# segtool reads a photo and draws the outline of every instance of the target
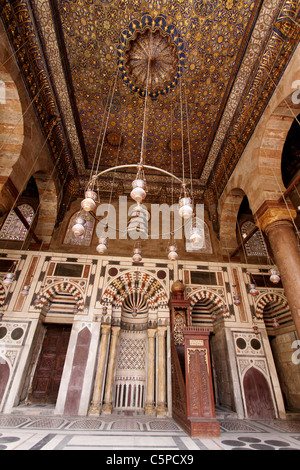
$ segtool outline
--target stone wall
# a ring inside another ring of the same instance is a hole
[[[300,395],[300,366],[299,355],[295,354],[296,350],[297,338],[294,332],[286,332],[288,333],[279,334],[272,338],[270,342],[278,375],[285,404],[288,410],[295,410],[299,411]]]
[[[243,379],[249,367],[257,368],[270,388],[277,417],[285,414],[280,387],[268,339],[270,324],[267,331],[263,316],[263,305],[277,293],[278,301],[285,296],[281,287],[258,287],[259,295],[254,299],[249,292],[249,272],[260,274],[268,272],[268,266],[247,265],[209,262],[199,263],[188,261],[171,262],[165,259],[145,259],[138,265],[133,265],[131,259],[123,257],[96,256],[47,252],[29,252],[7,251],[0,259],[0,278],[6,274],[4,267],[9,260],[15,261],[15,278],[11,286],[5,287],[1,280],[0,302],[3,315],[0,325],[0,359],[4,365],[0,370],[6,387],[1,392],[2,398],[0,411],[9,413],[28,397],[41,344],[40,326],[50,324],[72,325],[72,329],[55,410],[56,414],[71,413],[87,415],[93,393],[99,346],[101,325],[110,325],[114,328],[120,328],[122,299],[128,295],[135,277],[132,273],[138,273],[139,287],[150,302],[148,323],[134,325],[134,316],[128,326],[130,331],[145,331],[149,328],[170,328],[170,314],[168,304],[173,282],[178,279],[184,280],[186,297],[194,306],[200,298],[203,305],[211,305],[212,309],[205,309],[204,320],[212,333],[211,346],[214,372],[216,403],[238,413],[239,418],[247,415],[244,400]],[[168,338],[166,371],[169,375],[170,342]],[[238,291],[241,301],[240,305],[234,305],[233,298]],[[30,285],[27,297],[20,294],[25,285]],[[289,393],[297,406],[294,388],[290,387]],[[201,327],[201,309],[196,311],[197,321]],[[293,332],[293,324],[289,316],[285,314],[285,321],[290,321],[289,328]],[[165,395],[170,402],[169,379]],[[213,319],[210,314],[215,309],[218,318]],[[255,349],[256,342],[260,344],[259,349]],[[276,352],[282,356],[279,347]],[[254,323],[259,332],[254,331]],[[289,370],[290,364],[285,366]]]

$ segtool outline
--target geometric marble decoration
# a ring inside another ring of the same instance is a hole
[[[249,240],[245,243],[245,247],[247,256],[264,256],[264,257],[268,256],[268,253],[266,245],[262,235],[261,231],[257,231],[257,232],[253,234]],[[241,229],[242,236],[247,236],[255,226],[255,225],[252,221],[248,220],[242,224]]]
[[[11,210],[6,219],[0,231],[0,239],[5,240],[9,240],[24,241],[27,235],[28,230],[23,224],[17,215],[14,210]],[[29,204],[23,204],[17,207],[27,221],[30,226],[32,222],[34,217],[34,210]]]

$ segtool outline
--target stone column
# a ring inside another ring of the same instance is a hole
[[[296,216],[296,211],[292,207],[289,211],[286,207],[275,207],[268,204],[265,208],[264,212],[260,215],[259,220],[261,229],[266,233],[272,250],[275,262],[279,271],[286,296],[299,339],[300,339],[300,258],[298,250],[298,245],[291,218]]]
[[[156,411],[157,415],[167,415],[166,400],[166,352],[165,343],[166,331],[166,327],[158,327],[158,389],[157,406]]]
[[[147,381],[147,391],[145,409],[145,414],[150,414],[155,412],[154,407],[154,391],[155,357],[155,341],[156,329],[148,329],[148,358]]]
[[[112,413],[112,400],[113,384],[115,364],[116,358],[118,338],[120,330],[120,327],[112,326],[112,332],[110,350],[108,366],[107,370],[106,383],[104,400],[104,404],[102,409],[104,413]]]
[[[101,327],[101,336],[99,353],[98,358],[97,369],[94,388],[93,396],[91,404],[89,411],[89,415],[100,415],[101,409],[101,395],[104,377],[105,364],[108,341],[111,328],[111,325],[103,324]]]

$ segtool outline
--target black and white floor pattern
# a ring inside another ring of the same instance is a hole
[[[29,408],[26,413],[0,414],[0,450],[93,450],[118,451],[142,450],[168,452],[179,451],[186,453],[190,451],[213,450],[300,450],[300,420],[296,419],[280,420],[254,420],[220,419],[221,438],[208,438],[194,439],[189,436],[170,418],[157,418],[146,415],[128,416],[108,415],[97,417],[67,417],[48,414],[46,408],[34,413]]]

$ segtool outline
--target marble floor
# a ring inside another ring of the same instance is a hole
[[[145,459],[155,459],[158,454],[180,455],[185,459],[201,450],[300,450],[300,420],[293,416],[286,420],[242,420],[234,419],[222,415],[218,417],[221,429],[221,437],[195,439],[188,436],[171,418],[157,418],[146,415],[127,416],[115,414],[97,417],[65,417],[54,415],[50,408],[46,406],[36,408],[32,407],[18,408],[10,415],[0,414],[0,450],[99,450],[108,452],[108,455],[121,456],[129,451],[136,457],[140,455]]]

